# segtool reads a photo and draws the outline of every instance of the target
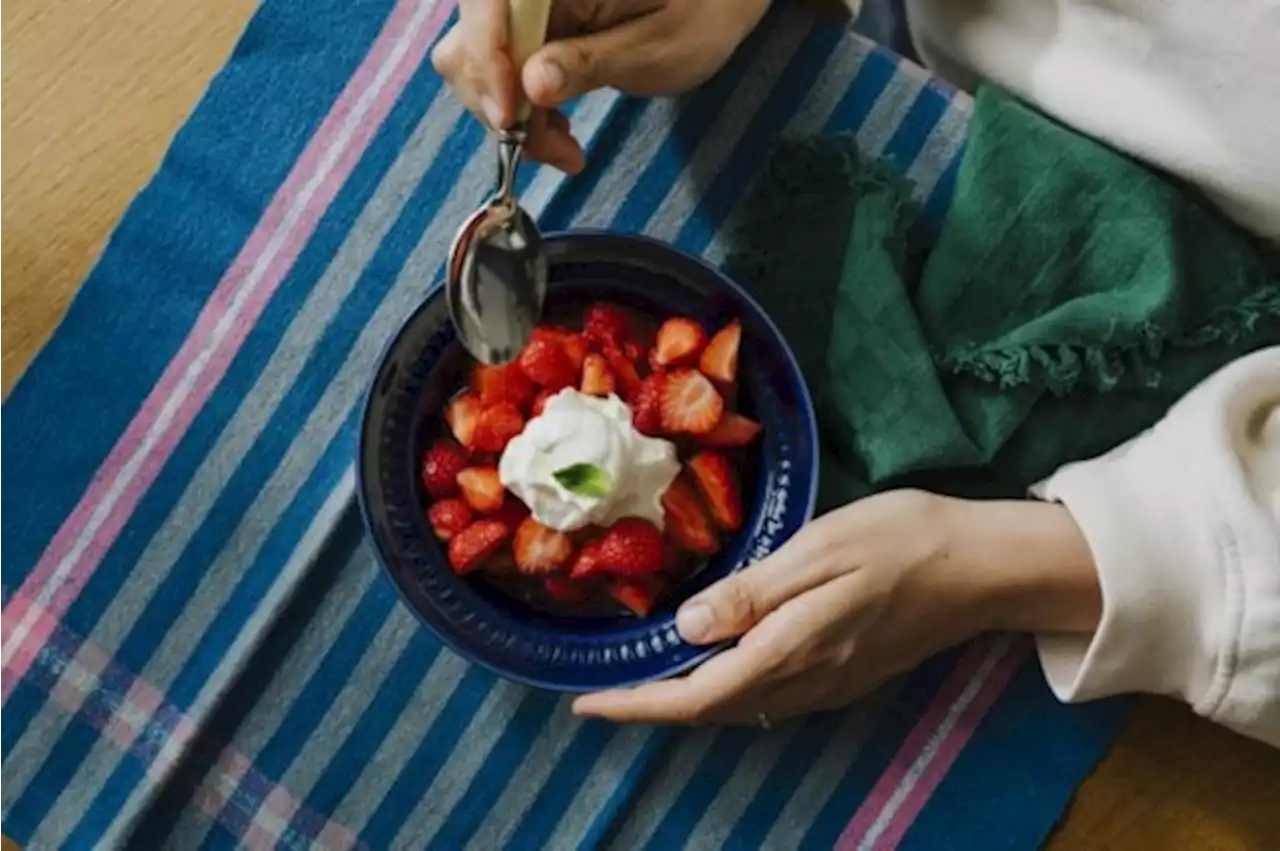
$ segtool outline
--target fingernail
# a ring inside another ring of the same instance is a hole
[[[550,60],[544,60],[538,64],[536,72],[542,86],[546,89],[548,94],[554,95],[559,93],[566,87],[566,75],[564,70],[557,62]]]
[[[681,607],[678,611],[676,621],[677,628],[682,637],[688,641],[696,643],[704,640],[710,635],[713,624],[713,613],[710,607],[704,603],[694,602]]]
[[[492,129],[503,129],[504,119],[501,107],[492,97],[484,96],[482,99],[482,109]]]

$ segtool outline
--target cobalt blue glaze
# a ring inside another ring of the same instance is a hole
[[[441,288],[435,288],[399,331],[384,354],[366,399],[356,465],[361,509],[381,563],[410,608],[458,654],[512,680],[551,690],[576,692],[615,687],[668,676],[690,669],[722,648],[688,646],[674,628],[674,607],[700,589],[773,551],[811,518],[816,498],[818,455],[813,405],[796,362],[776,326],[744,291],[713,267],[662,243],[638,236],[578,231],[545,237],[550,263],[549,315],[575,312],[588,301],[601,298],[628,304],[655,315],[688,314],[715,328],[734,316],[742,320],[744,331],[740,363],[741,409],[764,423],[763,436],[744,485],[744,529],[725,540],[722,553],[676,590],[650,618],[553,616],[528,607],[479,580],[455,577],[425,518],[426,503],[417,473],[421,451],[439,433],[444,402],[464,383],[469,360],[455,340]]]

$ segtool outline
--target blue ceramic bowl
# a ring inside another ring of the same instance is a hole
[[[714,328],[736,316],[743,322],[739,409],[763,422],[763,438],[751,451],[743,483],[745,526],[725,539],[722,552],[666,598],[649,618],[551,615],[525,605],[482,580],[455,576],[425,517],[427,501],[418,476],[420,454],[443,429],[441,413],[447,400],[464,382],[470,362],[455,339],[441,288],[436,288],[406,322],[385,352],[366,399],[358,450],[358,488],[363,514],[384,568],[411,609],[456,652],[506,678],[538,687],[569,692],[596,690],[670,676],[694,667],[721,648],[686,645],[675,632],[674,615],[678,603],[720,578],[770,553],[813,516],[818,472],[817,440],[812,402],[797,365],[779,331],[752,298],[715,268],[661,243],[640,237],[594,232],[573,232],[546,237],[550,266],[548,317],[578,315],[590,300],[607,299],[656,315],[689,315]]]

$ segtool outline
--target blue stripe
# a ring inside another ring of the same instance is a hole
[[[396,780],[361,833],[361,840],[371,848],[387,848],[430,784],[441,771],[467,727],[492,689],[495,681],[494,677],[478,667],[471,666],[457,685],[446,704],[400,772]]]
[[[269,631],[261,640],[251,660],[219,702],[217,711],[210,716],[193,742],[173,781],[165,785],[125,843],[128,847],[158,848],[163,846],[199,784],[240,730],[255,723],[254,713],[263,698],[264,686],[290,660],[326,601],[333,594],[347,595],[360,588],[365,562],[353,556],[364,547],[362,523],[352,504],[346,508],[336,520],[323,556],[312,563],[305,579]]]
[[[922,88],[885,148],[884,156],[895,164],[904,175],[914,162],[928,137],[946,110],[949,103],[948,99],[932,86],[927,85]]]
[[[702,760],[699,768],[686,783],[653,832],[646,846],[651,851],[666,851],[685,847],[695,826],[731,776],[751,744],[758,736],[758,731],[748,728],[729,728],[718,733]]]
[[[514,832],[508,849],[542,849],[555,830],[560,820],[573,804],[606,749],[619,729],[607,722],[590,720],[583,723],[566,748]]]
[[[1108,700],[1071,707],[1047,698],[1043,675],[1033,659],[1024,664],[980,724],[976,732],[904,835],[898,849],[934,849],[939,837],[972,835],[974,825],[984,825],[983,849],[1021,849],[1041,847],[1078,785],[1088,776],[1127,717],[1133,702],[1127,699]],[[975,788],[990,788],[993,773],[1000,777],[999,794],[974,794]]]
[[[401,720],[412,697],[441,651],[441,643],[422,628],[418,628],[368,706],[330,761],[303,804],[303,808],[320,813],[332,813],[357,781],[390,732]],[[298,835],[298,815],[290,824],[290,832]],[[380,576],[375,582],[387,584]],[[321,758],[318,753],[311,758]]]
[[[727,66],[706,84],[685,97],[675,120],[658,149],[638,178],[612,221],[611,229],[624,232],[637,232],[645,227],[683,171],[689,152],[714,125],[750,64],[755,59],[776,27],[769,25],[759,26],[734,55]],[[772,11],[765,24],[772,22],[777,13]]]
[[[590,146],[586,169],[566,183],[547,206],[538,220],[544,231],[566,230],[607,171],[617,166],[610,154],[618,151],[636,126],[646,108],[655,108],[654,101],[622,96],[614,107]]]
[[[6,518],[2,548],[7,583],[16,587],[26,576],[192,327],[200,310],[376,36],[390,8],[392,0],[377,0],[355,5],[339,0],[317,0],[308,4],[266,4],[252,20],[227,66],[218,74],[200,106],[179,131],[156,176],[131,205],[56,333],[3,403],[9,427],[0,450],[0,461],[12,481],[24,484],[0,493],[0,509]],[[75,440],[59,440],[57,452],[48,452],[50,438],[67,419],[69,400],[93,399],[93,413],[75,420]],[[281,33],[289,33],[289,59],[272,69],[260,60],[281,50]],[[119,315],[120,304],[148,305],[149,311]],[[337,21],[345,28],[342,40],[323,35]]]
[[[675,243],[685,250],[696,253],[704,251],[724,222],[733,204],[737,202],[756,171],[763,163],[769,148],[777,138],[778,128],[786,126],[804,102],[797,92],[807,92],[844,36],[840,28],[820,26],[810,30],[739,138],[727,162],[703,193],[695,211],[681,229]]]
[[[857,73],[832,113],[823,129],[823,133],[844,132],[856,132],[863,124],[888,84],[897,72],[897,62],[893,57],[882,50],[877,49],[870,52],[862,63]]]
[[[797,846],[802,851],[825,851],[832,847],[861,803],[883,773],[959,658],[959,652],[953,650],[927,661],[913,673],[860,752],[857,758],[834,788],[826,804],[820,811]]]
[[[467,788],[427,847],[436,851],[454,851],[466,845],[510,782],[517,767],[525,760],[536,739],[541,735],[547,735],[545,728],[559,702],[559,696],[552,693],[531,690],[524,697]]]
[[[72,719],[54,747],[48,751],[39,770],[21,796],[5,813],[4,829],[9,838],[23,846],[28,845],[46,816],[66,787],[70,774],[80,763],[68,761],[77,754],[86,753],[102,736],[83,716],[78,715]],[[93,841],[74,843],[70,839],[76,839],[74,834],[63,847],[70,848],[93,848]],[[82,832],[89,836],[99,836],[106,823],[99,821],[90,829]]]
[[[725,849],[754,849],[760,847],[772,826],[837,733],[842,713],[826,713],[807,719],[786,746],[785,752],[777,761],[744,810],[725,842]]]
[[[643,793],[643,781],[652,775],[652,770],[662,757],[668,754],[679,741],[677,732],[670,728],[659,728],[652,731],[642,747],[639,755],[627,767],[612,793],[584,835],[579,847],[583,849],[593,849],[605,846],[613,832],[624,823],[625,813],[629,811],[633,802]]]
[[[940,226],[952,201],[954,194],[957,176],[963,159],[963,148],[956,155],[940,176],[937,183],[927,199],[924,209],[924,218],[926,222],[936,227]]]

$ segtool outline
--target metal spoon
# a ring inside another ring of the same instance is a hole
[[[452,244],[447,270],[446,295],[450,315],[462,345],[474,358],[489,365],[510,362],[524,347],[540,319],[547,289],[548,265],[540,233],[534,220],[521,208],[513,190],[526,136],[529,104],[521,104],[519,123],[498,133],[498,187],[494,195],[462,225]],[[509,0],[511,55],[517,70],[544,42],[551,0]]]

